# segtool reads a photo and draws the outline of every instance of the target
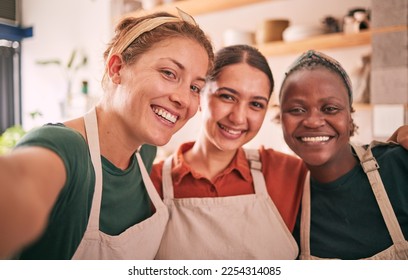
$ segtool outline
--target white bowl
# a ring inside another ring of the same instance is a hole
[[[282,35],[283,39],[283,40],[287,42],[300,40],[323,34],[325,33],[325,29],[324,28],[320,26],[306,25],[297,25],[293,26],[290,26],[284,30]]]
[[[224,31],[223,36],[223,40],[224,46],[227,46],[239,44],[245,44],[250,45],[254,44],[255,39],[255,35],[254,32],[250,32],[241,30],[233,29],[228,29]]]

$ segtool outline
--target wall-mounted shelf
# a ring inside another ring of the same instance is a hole
[[[177,7],[189,14],[193,16],[208,13],[220,11],[232,8],[236,8],[238,7],[269,1],[267,0],[183,0],[181,1],[176,1],[170,4],[166,4],[160,5],[149,11],[140,10],[126,14],[125,16],[137,15],[141,12],[148,13],[159,11],[164,11],[176,14],[176,7]]]
[[[373,29],[353,34],[335,33],[316,36],[303,40],[291,42],[287,42],[281,41],[262,44],[255,46],[266,56],[275,56],[300,53],[310,49],[322,50],[327,49],[351,47],[357,46],[370,45],[372,35],[376,33],[394,32],[407,30],[407,26],[393,26],[391,27]],[[268,2],[272,0],[186,0],[182,0],[167,4],[160,5],[151,10],[147,11],[141,9],[124,15],[125,16],[138,16],[142,13],[150,13],[158,11],[165,11],[176,14],[176,6],[193,16],[230,9],[263,2]]]
[[[371,38],[373,34],[402,31],[407,30],[407,26],[394,26],[390,27],[374,29],[353,34],[335,33],[316,36],[302,40],[290,42],[285,42],[281,41],[262,44],[255,46],[266,56],[274,56],[291,54],[300,53],[310,49],[320,50],[327,49],[349,47],[367,45],[371,44]]]

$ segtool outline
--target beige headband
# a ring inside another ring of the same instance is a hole
[[[110,59],[113,54],[120,54],[137,38],[142,34],[146,32],[150,31],[161,25],[165,23],[186,21],[186,22],[196,26],[197,25],[193,17],[184,12],[178,8],[177,9],[178,13],[180,17],[159,17],[145,20],[138,24],[125,35],[116,45],[112,47],[110,51],[107,60],[108,64]]]

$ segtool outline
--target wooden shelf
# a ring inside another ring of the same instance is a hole
[[[139,13],[150,13],[160,11],[164,11],[176,14],[176,7],[177,7],[189,14],[193,16],[208,13],[220,11],[232,8],[236,8],[238,7],[269,1],[267,0],[183,0],[181,1],[176,1],[170,4],[166,4],[160,5],[149,11],[139,10],[127,14],[124,16],[136,16],[141,14]]]
[[[322,50],[326,49],[341,48],[357,46],[370,45],[372,35],[377,33],[394,32],[407,30],[407,26],[395,26],[369,30],[354,34],[335,33],[316,36],[302,40],[290,42],[279,41],[262,44],[256,46],[266,57],[301,53],[309,49]],[[139,16],[142,14],[151,13],[159,11],[164,11],[176,14],[176,6],[193,16],[230,9],[263,2],[271,1],[273,0],[182,0],[167,4],[160,5],[151,10],[147,11],[140,9],[130,13],[123,15],[124,17],[131,16]]]
[[[371,38],[373,34],[376,34],[390,32],[395,32],[407,30],[407,26],[394,26],[392,27],[388,27],[368,30],[353,34],[335,33],[316,36],[302,40],[290,42],[285,42],[281,41],[262,44],[255,46],[266,56],[275,56],[299,53],[301,53],[310,49],[321,50],[325,49],[340,48],[358,46],[367,45],[371,44]]]

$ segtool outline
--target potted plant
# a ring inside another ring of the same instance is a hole
[[[20,125],[16,125],[8,128],[0,135],[0,155],[3,155],[9,152],[17,143],[24,135],[27,132]]]
[[[59,59],[55,59],[39,60],[38,59],[37,64],[42,65],[55,65],[61,68],[63,74],[66,81],[66,93],[65,100],[61,104],[62,115],[65,115],[66,107],[71,105],[72,97],[72,83],[76,73],[80,69],[84,67],[88,64],[88,57],[84,53],[74,49],[71,54],[66,64],[62,63],[64,62]]]

